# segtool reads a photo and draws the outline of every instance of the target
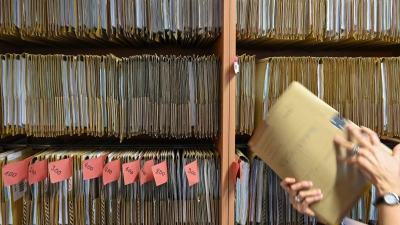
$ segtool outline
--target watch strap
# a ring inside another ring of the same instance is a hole
[[[383,203],[390,205],[395,205],[400,204],[400,202],[399,195],[398,195],[394,193],[390,192],[390,193],[384,195],[377,198],[375,202],[373,203],[375,207],[376,206]],[[391,196],[395,198],[396,198],[396,203],[388,202],[387,201],[385,198],[385,196]]]
[[[380,196],[382,197],[378,197],[373,204],[375,206],[379,205],[380,204],[385,203],[384,196]]]

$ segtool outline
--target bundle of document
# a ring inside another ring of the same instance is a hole
[[[32,148],[28,148],[24,149],[20,148],[3,152],[5,151],[0,147],[1,152],[0,155],[0,171],[2,175],[0,178],[1,187],[0,192],[0,197],[1,201],[0,208],[0,218],[1,224],[22,224],[23,213],[24,203],[24,196],[27,190],[27,181],[23,181],[10,185],[5,186],[6,181],[5,181],[4,177],[9,178],[13,178],[18,175],[20,170],[24,168],[28,170],[28,164],[23,161],[29,160],[29,157],[32,156],[33,152]],[[6,166],[14,163],[18,164],[19,170],[12,170],[8,170]],[[26,171],[26,176],[28,172]]]
[[[365,193],[360,199],[357,203],[352,209],[347,216],[352,219],[366,223],[373,221],[376,223],[378,220],[378,211],[377,207],[373,204],[375,200],[376,198],[377,200],[377,191],[374,185],[372,187],[369,192]]]
[[[243,152],[236,148],[236,157],[240,158],[241,162],[240,161],[241,178],[237,178],[235,189],[235,224],[239,225],[256,224],[268,224],[272,225],[277,224],[302,225],[307,224],[313,224],[314,218],[303,215],[299,213],[291,206],[289,196],[280,185],[281,180],[265,163],[248,149],[244,149]]]
[[[117,0],[102,1],[92,0],[83,1],[75,0],[57,0],[41,1],[13,0],[0,1],[0,39],[17,43],[24,42],[30,42],[54,46],[67,44],[77,46],[95,45],[106,46],[114,45],[119,46],[146,47],[160,43],[176,43],[182,46],[205,47],[211,45],[221,32],[222,18],[222,0],[207,0],[203,1],[193,0],[174,0],[170,1],[162,0],[132,0],[127,1]]]
[[[254,111],[255,89],[255,56],[242,55],[238,57],[239,70],[236,74],[236,134],[247,134],[251,135],[254,129]]]
[[[291,82],[298,81],[309,90],[338,111],[340,115],[356,123],[370,128],[381,135],[392,137],[400,135],[400,123],[397,117],[400,113],[398,107],[400,100],[400,94],[397,90],[400,86],[400,82],[398,78],[400,57],[377,58],[371,57],[348,58],[344,57],[274,57],[256,60],[255,69],[248,66],[250,62],[244,60],[251,56],[240,56],[238,61],[240,70],[237,76],[236,99],[236,133],[241,133],[251,134],[260,121],[264,120],[270,108],[271,108]],[[242,106],[247,103],[247,107]],[[254,123],[252,117],[254,114]],[[254,84],[254,88],[250,88]]]
[[[288,194],[280,185],[281,180],[274,171],[270,168],[256,155],[248,149],[240,149],[236,148],[236,157],[241,160],[240,165],[241,177],[236,179],[235,190],[235,224],[240,225],[263,224],[275,225],[276,224],[299,225],[311,225],[315,223],[315,218],[299,213],[294,209],[290,202],[290,198]],[[348,214],[347,217],[366,223],[370,221],[378,221],[377,209],[373,204],[373,200],[376,199],[376,188],[372,187],[370,191],[365,194],[357,203]]]
[[[278,46],[303,47],[312,45],[314,49],[317,47],[326,47],[330,44],[335,44],[335,47],[386,46],[394,45],[399,42],[400,18],[398,14],[400,7],[397,1],[387,0],[374,1],[318,0],[314,1],[296,0],[237,0],[237,40],[240,46],[260,46],[267,45],[273,48]]]
[[[8,163],[8,167],[2,167],[2,188],[0,193],[2,197],[1,216],[2,224],[22,224],[26,225],[35,224],[79,224],[83,225],[98,224],[158,224],[165,223],[182,224],[193,223],[218,224],[219,220],[220,170],[219,155],[215,150],[206,148],[190,149],[182,149],[168,148],[160,149],[152,148],[146,149],[134,148],[106,147],[100,148],[73,147],[69,148],[53,148],[34,154],[32,149],[17,149],[0,154],[2,166]],[[29,177],[14,185],[6,186],[4,178],[5,174],[24,173]],[[26,162],[26,171],[12,167],[15,161]]]
[[[119,58],[112,55],[103,56],[89,55],[43,55],[21,54],[0,55],[0,95],[1,107],[0,114],[1,135],[25,134],[37,137],[53,137],[63,135],[85,134],[93,136],[102,136],[106,135],[118,137],[122,140],[137,135],[146,134],[156,137],[184,138],[188,137],[209,138],[217,136],[219,128],[220,60],[217,56],[174,56],[140,55],[123,58]]]

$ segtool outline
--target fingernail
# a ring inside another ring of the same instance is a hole
[[[313,183],[311,182],[309,182],[309,186],[313,186]]]

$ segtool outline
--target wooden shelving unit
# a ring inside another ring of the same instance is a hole
[[[232,64],[235,54],[236,38],[235,40],[236,6],[234,1],[226,0],[222,0],[222,11],[222,34],[211,47],[205,49],[183,48],[178,45],[157,45],[156,47],[144,48],[100,47],[95,47],[79,48],[66,46],[58,47],[49,47],[36,45],[31,43],[27,45],[15,45],[8,41],[0,41],[0,54],[10,53],[53,54],[64,54],[73,55],[82,54],[105,55],[110,53],[118,57],[122,57],[143,54],[172,55],[209,55],[213,54],[221,57],[221,105],[220,136],[214,140],[215,144],[220,154],[221,164],[221,192],[219,205],[220,205],[220,225],[234,224],[234,188],[229,171],[231,163],[234,159],[235,131],[234,133],[235,99],[235,79]],[[19,137],[7,137],[0,140],[1,144],[14,141]]]
[[[9,42],[0,41],[0,53],[21,53],[25,52],[35,54],[90,54],[103,55],[111,53],[119,57],[143,54],[174,55],[207,55],[214,54],[221,57],[221,105],[220,136],[214,140],[221,157],[221,174],[220,217],[219,225],[230,225],[234,224],[234,187],[231,176],[230,169],[231,165],[235,158],[235,97],[235,89],[236,85],[235,74],[233,70],[233,59],[235,55],[240,55],[245,53],[249,55],[256,55],[257,59],[276,56],[344,56],[355,57],[359,56],[370,57],[380,57],[396,56],[400,55],[400,51],[396,50],[391,51],[387,50],[382,51],[336,50],[301,50],[297,49],[271,50],[266,47],[258,48],[251,48],[237,47],[236,40],[236,1],[228,0],[222,0],[222,34],[210,48],[203,49],[183,48],[177,45],[159,45],[155,47],[138,49],[134,48],[95,47],[81,48],[69,48],[68,46],[58,47],[50,47],[36,46],[32,44],[25,46],[18,46],[14,45]],[[14,138],[10,137],[2,140],[3,143]],[[242,138],[239,140],[245,140],[248,138]]]

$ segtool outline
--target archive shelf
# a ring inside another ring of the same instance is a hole
[[[234,149],[235,139],[234,126],[235,94],[234,75],[232,65],[232,61],[235,55],[235,13],[236,11],[234,1],[222,0],[222,33],[211,47],[203,49],[191,48],[183,48],[177,45],[170,44],[164,45],[160,44],[154,47],[144,48],[103,47],[94,47],[90,46],[83,48],[69,47],[68,45],[60,47],[56,47],[38,46],[34,44],[24,45],[15,45],[8,41],[0,41],[0,54],[10,53],[53,54],[66,54],[70,55],[85,54],[105,55],[110,53],[118,57],[122,57],[143,54],[172,55],[180,55],[184,56],[195,55],[210,55],[212,54],[220,56],[221,60],[220,97],[220,135],[216,138],[213,141],[221,157],[221,187],[219,207],[220,219],[219,224],[223,225],[234,224],[234,189],[229,172],[231,163],[233,161],[235,152]],[[19,137],[8,136],[0,140],[1,145],[13,142],[21,138]],[[67,143],[75,137],[56,137],[58,143]],[[25,137],[25,141],[29,144],[33,144],[42,138]],[[134,138],[146,138],[140,136]]]

